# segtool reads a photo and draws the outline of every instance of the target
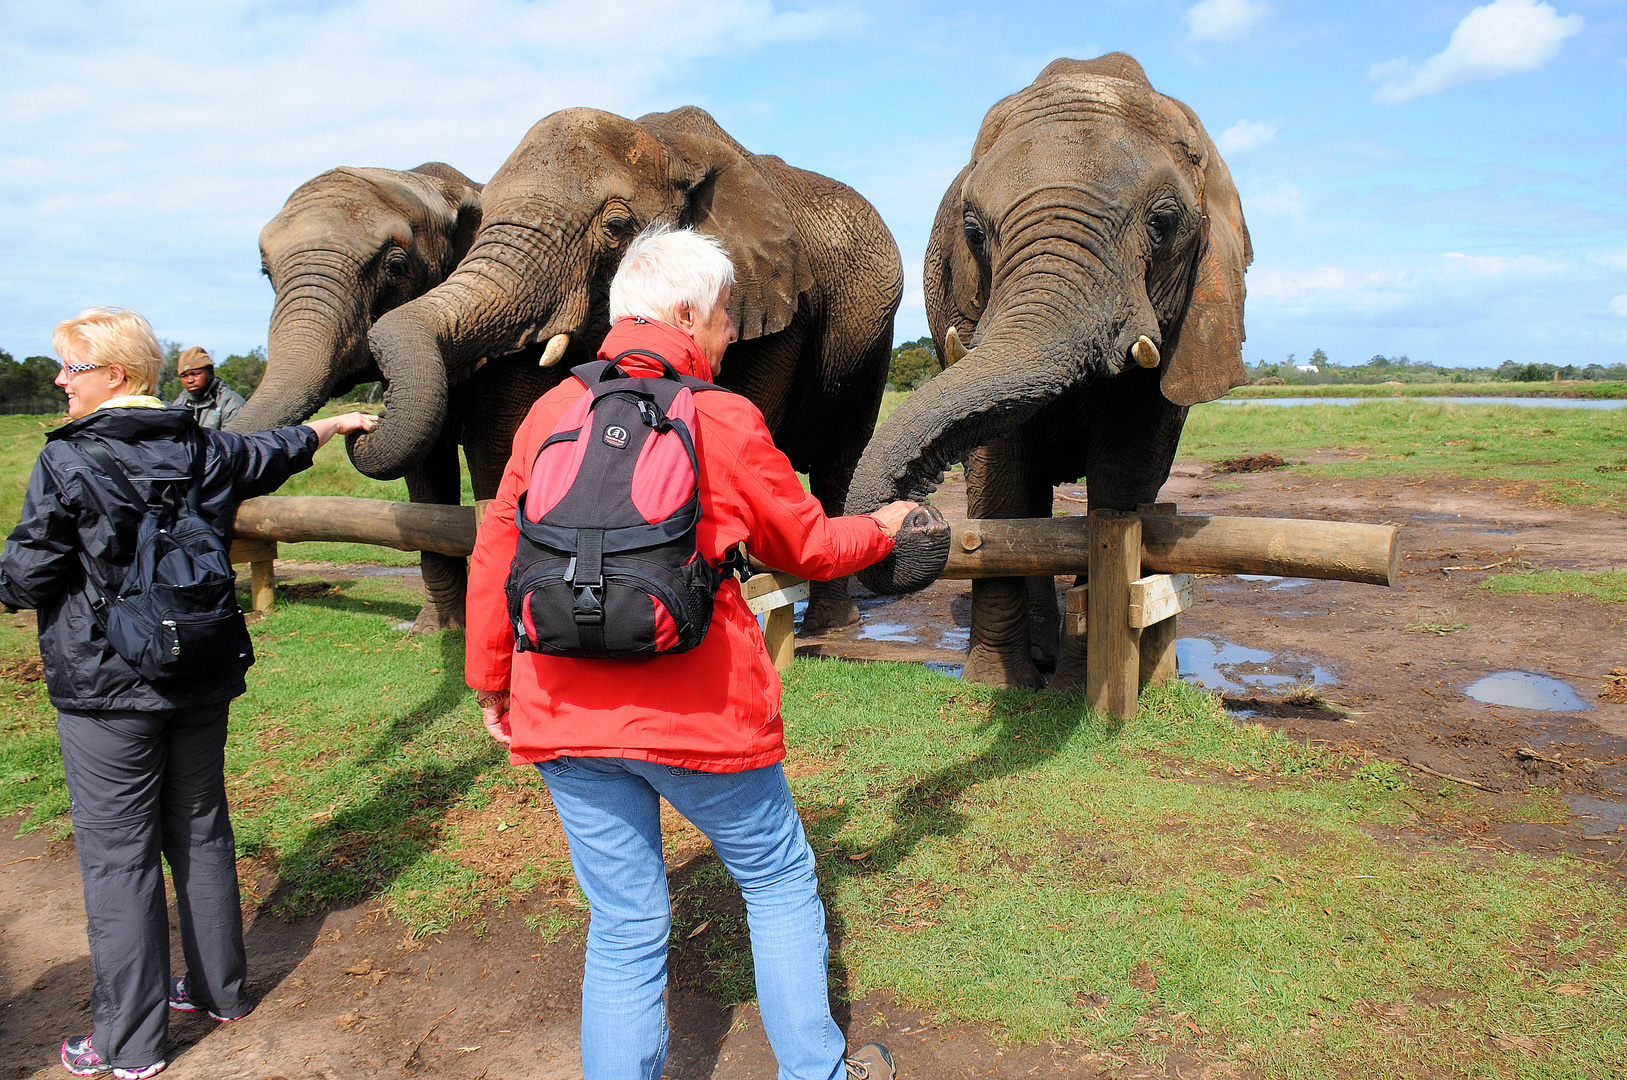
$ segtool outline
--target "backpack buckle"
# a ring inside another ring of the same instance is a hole
[[[603,583],[602,578],[597,584],[581,584],[576,587],[573,605],[573,618],[576,625],[602,625],[604,621],[604,613],[602,603],[602,595]]]

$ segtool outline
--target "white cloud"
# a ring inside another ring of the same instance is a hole
[[[1387,104],[1399,104],[1468,82],[1537,70],[1558,54],[1563,40],[1581,31],[1584,19],[1579,15],[1560,16],[1552,5],[1528,0],[1497,0],[1472,10],[1454,30],[1446,49],[1416,66],[1402,58],[1375,65],[1369,72],[1369,79],[1381,82],[1373,100]]]
[[[0,67],[19,92],[0,95],[0,290],[0,340],[40,352],[54,322],[93,302],[137,308],[152,319],[161,335],[231,351],[262,341],[271,292],[257,280],[256,234],[299,183],[336,164],[406,168],[443,159],[477,180],[487,180],[535,121],[565,106],[592,106],[629,116],[704,100],[673,95],[700,67],[772,44],[829,38],[860,21],[840,0],[786,9],[783,0],[539,0],[351,0],[298,6],[267,0],[177,0],[158,6],[125,0],[107,4],[5,5]]]
[[[1567,269],[1566,263],[1534,256],[1478,256],[1455,252],[1447,252],[1443,257],[1451,262],[1450,267],[1460,269],[1469,274],[1490,277],[1512,276],[1517,277],[1538,277],[1551,275]]]
[[[1271,7],[1260,0],[1201,0],[1186,11],[1185,18],[1191,40],[1221,40],[1239,37],[1262,18],[1271,13]]]
[[[1612,312],[1617,315],[1622,317],[1627,318],[1627,292],[1615,297],[1611,300],[1609,305]]]
[[[1222,133],[1216,141],[1220,150],[1227,154],[1244,152],[1275,141],[1279,129],[1276,124],[1252,120],[1240,120]]]

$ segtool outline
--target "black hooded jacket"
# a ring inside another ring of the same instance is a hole
[[[14,608],[37,610],[41,652],[51,701],[57,708],[72,711],[151,710],[197,706],[230,700],[245,691],[244,672],[252,659],[156,684],[144,680],[110,647],[92,609],[99,589],[87,575],[87,560],[100,581],[117,583],[134,558],[137,532],[145,509],[132,504],[84,453],[82,441],[95,441],[119,463],[136,489],[151,499],[155,490],[173,508],[180,504],[198,451],[204,454],[201,516],[229,542],[238,502],[274,491],[292,475],[310,466],[317,444],[316,432],[304,425],[246,435],[198,428],[189,409],[122,407],[94,411],[51,432],[32,472],[19,523],[7,539],[0,561],[0,601]]]

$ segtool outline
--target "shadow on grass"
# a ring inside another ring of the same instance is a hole
[[[471,790],[480,776],[504,759],[504,749],[484,738],[469,741],[467,756],[447,759],[421,756],[407,759],[406,751],[413,739],[466,700],[469,693],[462,680],[464,641],[461,631],[446,631],[438,636],[442,677],[432,695],[391,720],[350,762],[375,774],[377,787],[362,801],[346,807],[307,834],[295,849],[278,852],[279,883],[263,906],[282,916],[295,917],[378,895],[421,858],[437,850],[444,839],[444,818],[449,809]],[[336,608],[352,603],[335,597]]]
[[[380,599],[364,600],[353,597],[346,591],[358,584],[356,580],[336,580],[284,584],[277,587],[278,602],[293,602],[352,615],[382,617],[397,622],[414,620],[422,605],[413,602]]]
[[[829,805],[803,807],[808,838],[819,858],[818,880],[826,911],[834,1018],[845,1031],[851,1026],[850,976],[841,960],[845,924],[833,895],[843,881],[893,872],[925,840],[955,837],[965,831],[969,821],[954,805],[970,788],[990,780],[1026,773],[1055,758],[1088,721],[1099,744],[1115,738],[1122,728],[1121,720],[1089,715],[1083,694],[995,691],[988,706],[989,743],[976,754],[909,782],[894,796],[891,831],[861,848],[836,840],[853,814],[849,807]],[[677,984],[717,996],[721,1006],[752,1000],[753,970],[742,897],[710,850],[670,872],[675,928],[669,965]]]

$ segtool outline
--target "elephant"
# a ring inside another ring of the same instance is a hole
[[[760,409],[778,446],[809,479],[811,490],[830,514],[840,514],[854,468],[875,425],[885,382],[903,275],[896,244],[874,208],[850,187],[744,149],[703,110],[689,106],[632,120],[585,107],[561,110],[536,123],[481,192],[483,221],[469,254],[444,283],[378,319],[367,335],[370,351],[387,381],[386,412],[373,432],[347,442],[352,461],[366,475],[390,479],[419,466],[434,446],[448,410],[472,394],[486,406],[465,444],[476,499],[493,497],[510,453],[514,433],[534,399],[566,377],[572,365],[592,360],[609,327],[607,289],[628,243],[652,222],[689,225],[722,241],[737,271],[729,309],[739,333],[716,379],[720,386],[743,394]],[[817,584],[804,617],[805,633],[850,624],[859,618],[844,581]]]
[[[275,288],[265,377],[227,430],[254,431],[305,421],[334,395],[382,377],[366,346],[366,331],[379,316],[442,283],[467,252],[480,224],[480,185],[448,165],[434,161],[404,172],[377,168],[335,168],[299,186],[260,234],[262,270]],[[458,503],[462,497],[454,425],[437,434],[433,450],[404,475],[413,502]],[[418,630],[462,623],[463,560],[426,552],[422,557],[424,579],[434,601],[419,614]]]
[[[969,516],[982,518],[1051,517],[1053,485],[1085,476],[1091,509],[1133,510],[1154,498],[1169,474],[1188,408],[1246,382],[1242,361],[1244,274],[1253,254],[1238,195],[1224,162],[1192,109],[1155,91],[1135,59],[1117,52],[1088,61],[1056,59],[1027,87],[1000,101],[985,115],[968,163],[950,184],[936,214],[925,259],[924,288],[929,326],[946,367],[908,398],[879,429],[857,467],[847,511],[866,512],[897,498],[925,499],[950,463],[965,459]],[[1054,689],[1081,685],[1084,663],[1077,646],[1059,647],[1055,582],[1042,578],[974,581],[971,642],[963,679],[1009,687],[1043,686],[1042,665],[1055,662]],[[858,578],[879,592],[906,592],[923,584],[902,553]]]

